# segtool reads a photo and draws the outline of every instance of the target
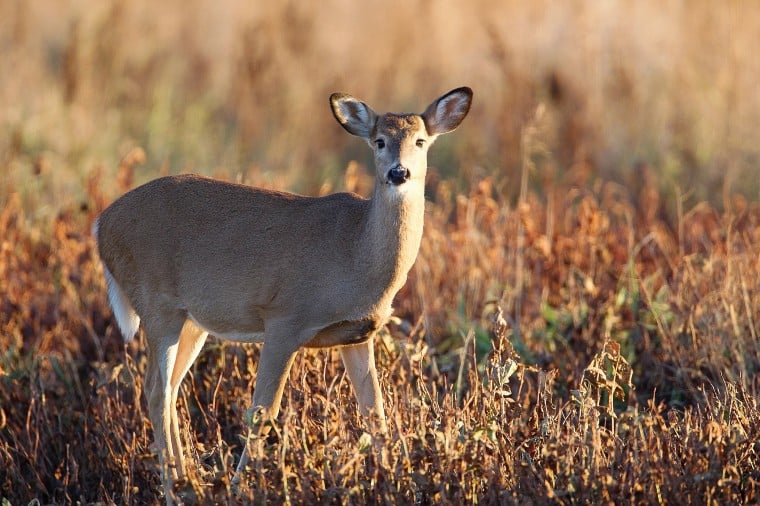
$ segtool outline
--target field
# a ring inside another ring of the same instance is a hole
[[[431,148],[425,231],[418,259],[395,304],[395,318],[376,338],[376,351],[389,421],[388,436],[366,434],[337,351],[300,351],[290,375],[277,427],[256,444],[255,469],[238,499],[229,490],[256,376],[259,348],[210,339],[182,386],[179,408],[191,476],[178,490],[187,503],[404,504],[760,504],[760,97],[759,8],[741,2],[529,2],[477,0],[464,7],[451,0],[354,4],[346,0],[259,6],[240,1],[101,2],[36,0],[0,2],[0,501],[4,504],[161,504],[163,498],[143,389],[146,354],[143,335],[125,347],[110,310],[90,228],[97,214],[122,193],[161,174],[189,172],[312,195],[348,190],[367,195],[371,188],[369,149],[335,124],[326,99],[332,91],[349,91],[380,110],[418,110],[445,91],[466,84],[475,90],[475,104],[461,127]]]

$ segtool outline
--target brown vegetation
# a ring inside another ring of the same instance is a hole
[[[393,109],[465,83],[477,92],[474,113],[452,138],[434,147],[427,222],[420,257],[396,303],[396,319],[377,341],[377,357],[389,415],[390,435],[374,443],[365,433],[336,352],[300,351],[290,377],[278,428],[258,443],[257,467],[242,498],[277,503],[654,503],[739,504],[760,502],[760,205],[757,192],[758,61],[752,54],[760,18],[752,7],[711,8],[709,3],[644,2],[612,14],[600,8],[484,1],[462,13],[452,5],[396,2],[394,13],[378,12],[374,23],[394,21],[388,45],[373,45],[378,29],[347,29],[353,6],[337,14],[294,3],[253,12],[235,3],[220,12],[200,0],[183,7],[114,2],[90,11],[73,1],[66,11],[56,2],[10,2],[0,5],[0,119],[7,137],[0,136],[0,495],[12,504],[93,502],[152,504],[162,499],[142,387],[146,358],[142,337],[125,347],[109,310],[89,228],[98,211],[127,189],[158,174],[202,167],[225,178],[313,193],[367,188],[358,146],[344,142],[326,107],[328,93],[341,88]],[[192,474],[181,493],[202,503],[226,503],[257,365],[258,347],[210,341],[183,384],[179,403]],[[433,17],[429,31],[412,30],[414,13]],[[409,73],[390,65],[400,57]],[[568,41],[585,42],[578,53]]]

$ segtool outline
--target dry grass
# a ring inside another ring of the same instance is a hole
[[[476,90],[476,107],[461,129],[434,148],[425,234],[419,259],[396,303],[397,320],[377,339],[377,356],[390,422],[389,436],[374,443],[364,434],[348,381],[335,351],[303,351],[295,362],[277,430],[257,444],[256,467],[242,498],[259,503],[643,503],[744,504],[760,502],[760,202],[757,176],[760,60],[752,56],[760,22],[760,10],[734,3],[721,10],[706,2],[640,2],[621,6],[478,1],[464,12],[454,3],[391,2],[364,24],[352,3],[319,10],[296,3],[250,10],[240,1],[218,8],[199,0],[187,5],[149,3],[9,2],[0,4],[0,122],[0,219],[0,497],[10,503],[158,503],[161,491],[142,389],[146,357],[142,337],[125,348],[109,310],[89,228],[94,216],[118,195],[147,178],[188,168],[257,184],[317,193],[346,188],[366,193],[361,146],[332,124],[325,97],[342,88],[382,107],[415,106],[456,85],[469,84]],[[184,382],[179,403],[192,474],[180,493],[200,503],[225,503],[256,374],[258,348],[210,341]]]
[[[432,205],[421,258],[397,304],[402,320],[378,341],[378,357],[390,419],[390,436],[375,447],[364,438],[350,389],[334,352],[302,352],[293,369],[278,432],[262,443],[249,493],[255,501],[330,502],[638,502],[745,503],[760,500],[757,450],[760,443],[757,322],[760,317],[760,208],[754,205],[733,216],[720,216],[704,205],[685,215],[677,237],[660,222],[644,223],[625,206],[618,215],[604,210],[605,191],[573,197],[561,210],[566,223],[545,236],[545,208],[533,200],[517,210],[489,196],[485,184],[471,195],[460,197],[448,218],[441,207]],[[140,340],[125,350],[105,302],[101,273],[93,254],[85,216],[61,215],[47,238],[28,230],[18,199],[11,199],[0,217],[3,357],[0,366],[0,448],[3,494],[14,504],[36,497],[45,502],[153,502],[160,492],[155,461],[147,449],[152,437],[141,398],[145,351]],[[183,386],[180,404],[195,467],[185,493],[204,501],[225,501],[257,361],[258,349],[214,342],[206,348]],[[524,290],[518,295],[504,289],[513,285],[518,222],[523,224]],[[512,306],[521,297],[519,328]],[[505,313],[491,300],[500,294]]]

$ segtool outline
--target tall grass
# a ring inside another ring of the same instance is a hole
[[[292,502],[621,502],[749,503],[758,500],[758,371],[760,364],[757,336],[760,246],[760,208],[755,204],[729,219],[705,205],[683,217],[680,238],[659,221],[648,222],[630,207],[613,205],[616,186],[569,195],[555,207],[559,215],[551,239],[545,235],[546,211],[531,193],[521,209],[492,198],[490,186],[482,185],[470,195],[458,197],[456,210],[432,205],[420,258],[397,302],[397,319],[376,343],[390,423],[390,435],[374,444],[365,437],[350,388],[334,351],[303,351],[292,370],[279,428],[257,448],[257,466],[242,497],[255,501]],[[106,304],[102,277],[86,227],[73,214],[58,217],[48,238],[29,228],[18,197],[7,203],[0,220],[4,240],[0,260],[3,353],[0,365],[0,479],[5,497],[14,504],[37,498],[44,502],[156,502],[160,496],[157,461],[148,448],[152,437],[142,397],[146,350],[141,338],[125,348]],[[242,443],[238,437],[255,378],[258,348],[211,341],[181,388],[180,409],[192,464],[191,476],[181,493],[190,500],[224,503],[230,496],[229,479]],[[525,227],[522,300],[518,328],[511,285],[514,273],[517,222]]]
[[[158,503],[161,491],[143,393],[146,358],[143,337],[124,347],[108,305],[89,227],[96,214],[122,192],[159,174],[195,171],[255,184],[316,194],[343,189],[368,193],[367,150],[335,125],[326,107],[330,91],[348,90],[381,109],[415,109],[454,85],[473,86],[477,101],[465,125],[432,149],[425,232],[418,260],[395,304],[397,318],[378,336],[376,349],[391,426],[387,438],[368,439],[335,351],[301,351],[291,373],[278,428],[256,445],[256,470],[249,476],[242,500],[278,503],[674,503],[735,504],[760,502],[760,382],[760,200],[757,177],[760,61],[752,53],[760,31],[760,11],[748,4],[696,2],[574,3],[476,1],[464,7],[453,1],[250,5],[244,2],[42,2],[0,2],[0,153],[0,497],[11,503]],[[242,423],[256,376],[259,349],[211,340],[183,384],[179,406],[192,475],[178,492],[191,503],[231,502],[229,479],[241,449]]]

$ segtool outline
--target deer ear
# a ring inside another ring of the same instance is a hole
[[[422,115],[427,130],[429,135],[438,135],[452,131],[461,123],[468,113],[472,102],[473,92],[469,87],[462,87],[453,90],[442,96],[429,105]]]
[[[330,98],[330,102],[333,113],[337,120],[345,130],[354,135],[368,139],[369,138],[377,120],[377,114],[366,104],[345,93],[333,93]]]

